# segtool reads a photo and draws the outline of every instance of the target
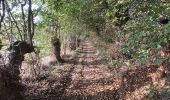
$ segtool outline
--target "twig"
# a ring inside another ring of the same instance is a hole
[[[24,38],[25,41],[26,39],[26,37],[25,36],[27,32],[27,27],[25,19],[24,6],[25,6],[27,1],[25,0],[24,3],[22,3],[21,2],[20,0],[18,1],[21,3],[21,5],[22,17],[24,25],[23,26]]]
[[[5,5],[4,0],[0,0],[0,6],[2,3],[2,15],[0,21],[0,30],[1,28],[1,27],[3,20],[5,16]]]
[[[8,10],[7,11],[10,16],[11,16],[12,20],[10,21],[14,20],[13,21],[15,24],[20,36],[20,37],[23,42],[23,39],[21,31],[19,28],[18,24],[11,12],[11,10],[9,6],[7,1],[6,0],[6,5]]]

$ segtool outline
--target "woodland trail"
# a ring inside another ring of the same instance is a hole
[[[118,81],[114,76],[113,72],[111,72],[108,68],[104,59],[99,59],[97,56],[96,51],[91,44],[87,42],[83,42],[80,46],[75,52],[72,56],[70,60],[60,66],[56,65],[56,67],[54,64],[53,68],[57,70],[61,68],[62,69],[61,73],[60,71],[55,72],[55,70],[49,73],[51,73],[51,74],[47,76],[43,76],[38,79],[38,81],[31,81],[33,82],[28,81],[24,83],[27,87],[27,91],[25,91],[24,96],[29,98],[25,100],[119,100],[120,97],[118,92],[120,87],[120,80]]]
[[[147,88],[147,84],[151,84],[154,82],[158,83],[161,89],[165,81],[164,80],[165,78],[160,79],[159,81],[155,81],[153,75],[158,75],[156,74],[157,70],[157,67],[153,66],[142,68],[125,70],[127,69],[123,67],[119,69],[117,73],[114,72],[108,68],[107,62],[103,59],[99,59],[99,57],[97,57],[96,51],[91,44],[87,42],[83,42],[80,46],[75,52],[68,61],[60,66],[57,65],[49,68],[53,69],[54,67],[54,70],[49,72],[49,76],[45,77],[43,77],[39,80],[37,81],[33,81],[30,85],[26,82],[27,89],[28,89],[25,96],[29,98],[26,100],[148,100],[148,94],[153,91],[151,91]],[[162,100],[156,96],[154,100]],[[120,74],[119,78],[114,74]],[[61,67],[62,71],[58,71]],[[162,96],[165,97],[170,97],[168,96]],[[161,99],[164,100],[168,100],[166,99]],[[162,95],[160,94],[158,93],[158,95]]]
[[[80,47],[76,52],[76,59],[77,57],[76,63],[71,67],[73,67],[68,76],[67,74],[66,76],[68,80],[68,81],[65,83],[69,85],[64,85],[66,86],[62,97],[62,100],[111,100],[118,99],[115,91],[119,86],[120,83],[114,78],[113,73],[111,73],[107,67],[107,66],[104,65],[104,61],[100,59],[97,59],[96,50],[89,44],[91,43],[83,43]]]
[[[72,67],[69,75],[67,75],[70,79],[65,83],[67,84],[62,95],[62,99],[60,100],[152,100],[152,99],[147,99],[150,98],[148,94],[152,93],[151,89],[147,89],[147,84],[158,84],[157,87],[162,89],[164,85],[165,87],[165,78],[154,78],[154,76],[158,75],[157,73],[158,67],[154,66],[129,70],[125,70],[124,68],[119,70],[119,72],[123,71],[122,72],[121,78],[115,77],[117,76],[113,74],[115,73],[109,69],[104,59],[99,59],[96,54],[96,51],[90,43],[84,42],[77,51],[76,56],[76,62]],[[164,93],[160,92],[161,93],[158,93],[152,97],[153,99],[154,100],[169,100],[169,91],[168,93]]]

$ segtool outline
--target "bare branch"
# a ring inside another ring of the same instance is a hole
[[[6,22],[2,22],[5,30],[2,30],[2,32],[4,32],[8,34],[10,33],[6,32],[12,28],[13,27],[8,27],[7,29],[7,27],[5,23]]]
[[[11,18],[12,18],[11,22],[13,19],[13,23],[14,22],[17,29],[19,33],[21,40],[23,40],[22,34],[20,29],[19,28],[18,24],[11,12],[11,10],[6,0],[6,5],[8,10],[7,11]]]
[[[4,0],[0,0],[0,4],[2,7],[2,15],[0,21],[0,30],[1,28],[1,27],[3,20],[5,16],[5,5]]]
[[[21,5],[22,17],[24,25],[23,26],[24,38],[25,41],[26,39],[25,35],[27,34],[27,27],[25,19],[24,7],[26,4],[26,0],[25,0],[23,4],[21,2]],[[19,1],[20,3],[20,0]]]
[[[33,16],[34,17],[32,13],[32,37],[30,38],[33,38],[35,31],[35,27],[34,20]]]

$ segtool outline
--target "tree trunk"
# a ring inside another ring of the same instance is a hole
[[[20,77],[19,78],[20,71],[19,69],[21,64],[24,59],[24,55],[27,53],[29,53],[33,51],[34,50],[33,47],[32,47],[24,41],[17,41],[15,42],[11,45],[9,49],[10,51],[8,64],[2,69],[0,69],[0,81],[1,79],[0,86],[0,100],[23,100],[22,96],[21,96],[20,92],[22,88],[23,87],[19,85],[19,81]]]
[[[21,66],[23,59],[24,61],[24,55],[27,53],[31,53],[34,49],[34,48],[30,46],[27,42],[23,41],[17,41],[13,43],[10,47],[9,61],[7,65],[7,67],[11,69],[11,71],[10,69],[12,75],[16,78],[17,81],[20,73],[19,70],[20,64]]]
[[[28,24],[27,37],[27,43],[28,43],[32,46],[33,45],[32,42],[33,34],[35,33],[32,33],[33,31],[34,26],[32,29],[32,27],[34,23],[32,23],[33,21],[32,8],[32,0],[28,0],[29,4],[28,11]]]
[[[60,53],[61,49],[61,45],[60,41],[57,37],[53,37],[51,40],[52,46],[53,44],[54,53],[58,62],[61,63],[63,63],[65,61],[61,58]]]
[[[81,39],[77,39],[77,47],[80,47]]]

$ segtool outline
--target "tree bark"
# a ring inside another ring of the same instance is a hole
[[[33,25],[32,20],[33,20],[32,17],[32,0],[28,0],[29,7],[28,8],[28,24],[27,37],[27,44],[28,42],[31,46],[32,44],[32,23]]]
[[[54,53],[58,62],[61,63],[63,63],[65,61],[61,58],[60,53],[61,49],[61,45],[60,41],[57,37],[53,37],[51,40],[52,46],[53,44]]]
[[[20,93],[21,90],[22,92],[22,87],[19,82],[20,78],[19,76],[20,72],[20,66],[22,62],[24,59],[24,55],[27,53],[29,53],[33,51],[34,50],[33,47],[28,44],[24,41],[17,41],[15,42],[11,45],[9,49],[10,51],[8,64],[4,67],[2,68],[1,66],[0,73],[0,100],[23,100],[23,98]]]
[[[2,14],[0,14],[1,15],[0,24],[0,28],[1,30],[1,26],[5,16],[5,4],[4,0],[0,0],[0,4],[2,7]]]
[[[24,55],[27,53],[29,53],[33,52],[34,48],[27,43],[28,42],[22,41],[17,41],[13,43],[10,47],[9,61],[7,65],[7,67],[11,69],[11,73],[15,78],[17,80],[19,79],[19,75],[20,73],[19,68],[21,64],[24,59]]]

